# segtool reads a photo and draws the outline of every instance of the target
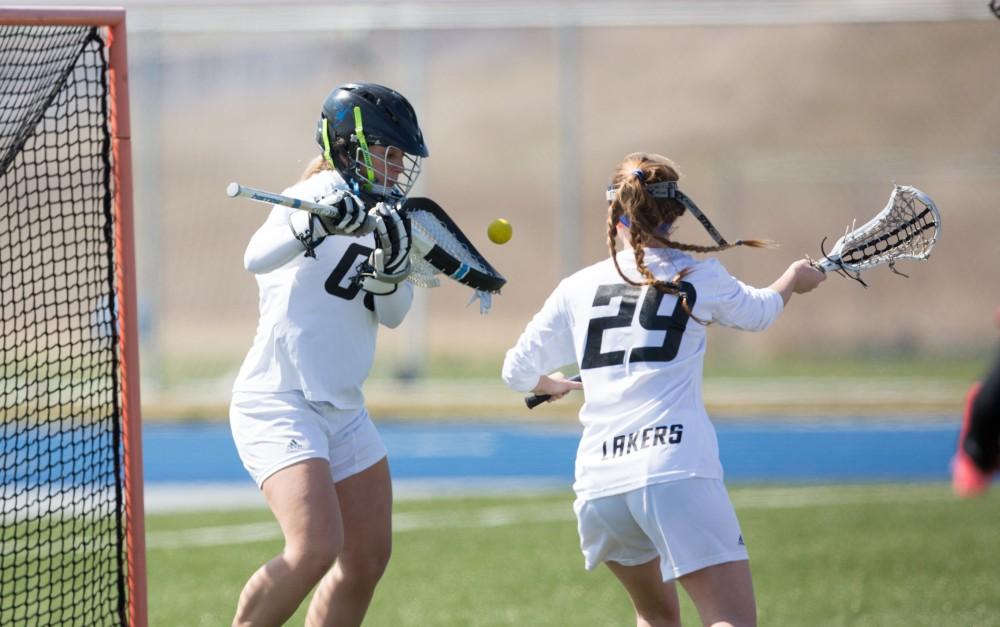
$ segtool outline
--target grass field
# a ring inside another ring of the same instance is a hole
[[[910,416],[950,413],[958,416],[968,384],[982,376],[994,355],[992,344],[978,354],[945,355],[933,354],[884,356],[844,355],[784,356],[772,359],[710,358],[706,361],[704,399],[711,414],[729,416],[752,415],[878,415],[901,414]],[[575,422],[580,399],[572,397],[561,403],[543,405],[533,412],[526,412],[518,394],[508,389],[499,377],[503,352],[484,357],[435,354],[429,358],[424,378],[409,380],[399,378],[392,372],[393,359],[377,360],[375,369],[365,385],[366,405],[375,418],[468,419],[472,416]],[[144,388],[143,419],[147,421],[225,421],[238,356],[226,361],[199,363],[171,362],[160,384]]]
[[[761,626],[980,627],[1000,625],[997,556],[1000,552],[1000,489],[971,502],[956,500],[944,484],[837,486],[739,486],[730,488],[751,554]],[[394,555],[365,623],[374,626],[545,626],[634,624],[627,598],[607,569],[584,572],[578,546],[569,492],[502,498],[399,500],[394,510]],[[237,511],[150,515],[147,519],[150,625],[168,627],[227,626],[244,579],[281,548],[280,535],[267,510]],[[686,626],[699,624],[692,605],[681,595]],[[288,624],[302,625],[302,609]]]
[[[773,356],[720,354],[710,352],[706,357],[705,376],[771,378],[813,376],[836,377],[902,377],[968,381],[980,375],[993,356],[994,346],[990,343],[975,351],[945,354],[939,352],[891,354],[885,349],[867,355],[858,351],[850,353],[823,353],[812,350],[806,353],[785,353]],[[498,379],[506,346],[498,346],[495,351],[485,354],[456,351],[452,352],[438,351],[427,354],[423,367],[422,376],[433,379]],[[243,353],[214,358],[206,357],[188,358],[173,356],[165,359],[160,383],[168,387],[186,387],[194,382],[232,376],[242,361]],[[398,359],[376,359],[371,376],[376,379],[396,379]]]

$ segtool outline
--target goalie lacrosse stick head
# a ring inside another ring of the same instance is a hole
[[[936,204],[924,193],[914,187],[895,185],[885,208],[861,227],[851,229],[835,243],[834,248],[815,265],[823,271],[841,271],[860,281],[860,273],[879,265],[888,265],[895,273],[895,263],[902,259],[920,260],[927,259],[940,236],[941,216]]]
[[[498,293],[507,281],[483,256],[444,210],[430,198],[413,197],[401,202],[401,210],[409,217],[413,239],[412,268],[409,278],[416,286],[433,287],[439,284],[438,275],[442,274],[474,289],[481,302],[488,309],[490,295]]]

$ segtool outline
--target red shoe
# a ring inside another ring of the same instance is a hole
[[[982,385],[977,382],[971,386],[966,396],[961,431],[959,436],[957,450],[952,465],[952,488],[956,495],[965,498],[981,495],[989,486],[992,480],[992,473],[981,470],[964,451],[963,444],[969,428],[972,404]]]
[[[992,480],[991,473],[982,472],[965,453],[959,452],[953,460],[952,473],[952,487],[955,494],[960,497],[967,498],[979,496],[988,488]]]

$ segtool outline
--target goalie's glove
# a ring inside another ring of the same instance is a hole
[[[411,225],[408,217],[395,208],[380,202],[370,213],[376,222],[374,232],[376,247],[366,262],[359,266],[357,280],[361,288],[368,292],[378,295],[384,295],[394,293],[398,284],[406,279],[411,269],[409,257],[412,243]]]
[[[364,224],[367,213],[363,201],[349,191],[341,189],[335,191],[319,200],[319,204],[331,206],[331,215],[316,215],[319,221],[327,235],[362,235],[356,231]]]

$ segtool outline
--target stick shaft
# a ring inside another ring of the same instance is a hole
[[[818,269],[825,273],[838,268],[839,267],[835,262],[828,258],[823,259],[819,260],[813,265]]]
[[[295,198],[242,185],[233,181],[227,187],[226,193],[230,197],[242,197],[268,204],[285,206],[291,208],[304,210],[322,216],[337,220],[343,217],[337,209],[331,206]],[[365,218],[365,222],[353,235],[364,235],[374,230],[374,219],[370,215]]]

